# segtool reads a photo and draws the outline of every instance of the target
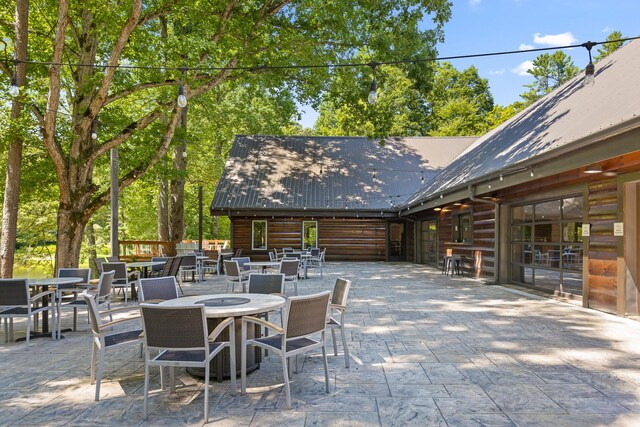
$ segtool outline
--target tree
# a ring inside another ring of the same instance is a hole
[[[11,140],[8,147],[6,176],[3,203],[2,222],[0,230],[0,277],[5,278],[12,277],[13,273],[18,216],[23,140],[18,124],[23,113],[23,104],[15,99],[11,102],[10,129]],[[28,37],[29,0],[17,0],[15,11],[15,24],[14,28],[15,42],[14,51],[16,60],[27,61]],[[15,68],[15,76],[18,86],[24,88],[26,84],[26,64],[19,62]],[[5,63],[3,69],[7,72]]]
[[[431,118],[431,135],[451,136],[462,135],[480,135],[488,129],[487,116],[491,111],[494,105],[493,98],[490,92],[488,80],[480,77],[476,68],[472,66],[462,71],[457,70],[451,63],[444,62],[437,65],[433,88],[427,99],[432,109]]]
[[[533,65],[527,72],[533,76],[535,80],[532,84],[524,85],[530,90],[520,95],[528,106],[529,105],[578,74],[579,70],[573,63],[570,56],[561,51],[557,51],[551,54],[545,53],[540,55],[534,60]]]
[[[606,40],[609,43],[602,43],[598,49],[598,52],[594,58],[594,62],[598,62],[623,46],[624,42],[618,40],[626,38],[621,32],[616,30],[611,32],[607,37]]]
[[[56,266],[77,266],[85,227],[92,216],[109,202],[108,181],[95,175],[102,171],[97,167],[111,148],[118,147],[121,160],[120,190],[126,188],[150,170],[169,151],[182,111],[176,104],[176,87],[183,82],[188,99],[198,98],[226,82],[237,81],[247,85],[259,84],[276,97],[314,102],[325,87],[329,71],[325,68],[264,70],[262,66],[347,61],[364,45],[373,57],[381,59],[429,56],[436,42],[442,39],[442,26],[450,18],[450,4],[445,0],[380,0],[369,2],[317,2],[310,0],[265,0],[261,2],[161,0],[143,5],[142,0],[131,0],[114,3],[60,1],[56,4],[37,0],[38,16],[30,22],[30,61],[48,63],[48,67],[36,64],[29,64],[30,92],[24,100],[41,134],[41,139],[53,166],[58,188],[58,205]],[[420,82],[424,64],[407,65],[407,72]],[[161,37],[160,18],[166,18],[170,24],[166,41]],[[419,30],[418,25],[427,15],[433,22],[433,28]],[[176,69],[186,65],[200,67],[182,74]],[[101,124],[97,140],[91,137],[95,122]],[[4,63],[3,72],[10,76],[10,67]],[[147,68],[121,68],[121,64]],[[2,20],[0,26],[7,27],[10,20]],[[2,240],[2,246],[16,243]]]

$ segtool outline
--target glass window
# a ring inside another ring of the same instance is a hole
[[[532,237],[532,225],[518,225],[512,227],[511,233],[512,241],[530,242]]]
[[[580,195],[579,197],[575,197],[563,199],[562,206],[562,213],[563,219],[583,219],[583,199]]]
[[[561,219],[560,216],[561,209],[560,208],[560,200],[551,201],[535,204],[535,221],[556,221]]]
[[[534,221],[533,220],[533,205],[526,205],[522,206],[512,207],[512,223],[530,222]]]
[[[560,242],[560,230],[561,228],[559,223],[536,223],[534,228],[535,232],[535,242]]]
[[[317,233],[318,229],[317,225],[317,221],[303,221],[303,240],[302,245],[303,249],[312,248],[318,248],[318,235]]]
[[[267,250],[267,220],[253,220],[252,223],[252,250]]]
[[[472,241],[472,218],[470,212],[465,212],[467,213],[454,214],[453,219],[453,238],[454,242],[461,243],[467,243]]]

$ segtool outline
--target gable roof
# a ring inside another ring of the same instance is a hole
[[[326,210],[350,209],[367,210],[392,210],[393,206],[402,202],[422,185],[421,178],[428,182],[455,157],[475,141],[476,137],[426,137],[388,138],[383,145],[364,137],[326,137],[241,135],[236,137],[211,206],[212,214],[233,209],[270,210],[301,210],[305,209]]]
[[[588,145],[601,142],[605,138],[640,127],[640,80],[637,73],[640,68],[640,40],[634,40],[595,65],[595,85],[588,87],[582,87],[583,72],[493,130],[482,136],[455,159],[430,183],[407,199],[405,206],[410,206],[433,198],[439,194],[451,192],[478,181],[533,166],[548,159]]]

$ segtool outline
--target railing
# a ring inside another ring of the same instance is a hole
[[[150,260],[152,257],[166,255],[170,256],[175,255],[175,243],[168,241],[144,240],[121,240],[119,243],[119,258],[124,261],[143,260]]]
[[[176,256],[176,246],[181,244],[169,241],[147,240],[121,240],[119,243],[119,258],[124,261],[149,260],[153,257],[165,255],[168,256]],[[211,250],[230,249],[230,244],[229,240],[223,240],[203,240],[202,250]],[[198,240],[184,240],[180,243],[195,243],[196,249]]]

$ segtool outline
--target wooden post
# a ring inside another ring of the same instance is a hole
[[[111,161],[110,182],[111,186],[110,190],[111,211],[110,224],[111,227],[110,236],[111,256],[119,257],[119,253],[118,230],[119,226],[118,219],[118,197],[119,193],[118,174],[118,148],[111,148]]]
[[[198,188],[199,215],[198,232],[198,250],[202,252],[203,234],[203,190],[202,185],[199,185]]]

